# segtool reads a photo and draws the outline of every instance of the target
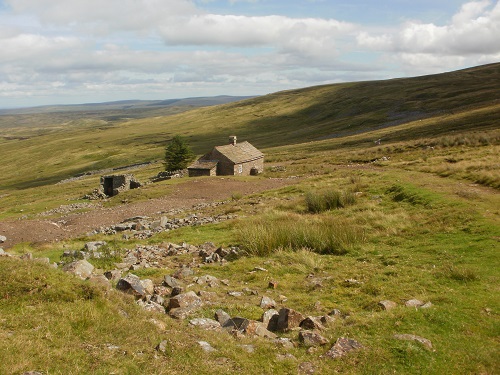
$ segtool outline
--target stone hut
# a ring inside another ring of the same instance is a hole
[[[211,152],[204,155],[194,163],[188,167],[188,172],[190,177],[199,176],[229,175],[257,175],[263,171],[264,161],[264,154],[247,141],[237,143],[237,136],[229,136],[229,144],[221,146],[214,147]]]
[[[101,176],[100,181],[101,189],[105,195],[110,196],[115,196],[121,192],[140,187],[141,183],[135,179],[133,175],[129,174],[123,175],[115,175]]]

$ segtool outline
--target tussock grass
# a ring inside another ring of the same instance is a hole
[[[315,213],[320,213],[326,211],[342,208],[354,204],[356,200],[356,197],[353,191],[349,190],[343,191],[342,192],[331,189],[319,192],[315,191],[310,191],[306,193],[305,197],[305,201],[306,207],[308,212]]]
[[[391,195],[393,200],[396,202],[406,202],[412,204],[410,205],[430,206],[431,202],[429,198],[421,192],[411,186],[404,186],[399,184],[395,184],[387,189],[387,193]]]
[[[290,213],[274,213],[258,218],[251,219],[241,224],[239,230],[239,237],[242,248],[250,255],[265,256],[279,250],[295,251],[305,249],[322,254],[345,254],[356,245],[364,241],[365,237],[363,229],[346,220],[330,216],[324,216],[306,217],[302,215]]]
[[[470,268],[465,267],[452,264],[448,264],[441,267],[436,273],[437,276],[442,277],[448,278],[452,280],[465,283],[469,282],[478,281],[479,277],[476,271]]]

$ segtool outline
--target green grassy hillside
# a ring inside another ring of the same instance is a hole
[[[20,242],[6,250],[14,256],[0,258],[0,374],[19,374],[32,370],[47,374],[368,374],[497,374],[500,367],[499,241],[500,237],[500,154],[499,99],[500,63],[462,71],[416,78],[331,85],[283,92],[239,102],[177,114],[130,120],[112,120],[73,117],[71,123],[34,115],[22,126],[6,127],[0,145],[2,152],[0,198],[0,224],[5,236],[17,225],[35,231],[34,219],[46,219],[58,227],[71,228],[72,219],[88,210],[103,217],[104,213],[150,202],[159,216],[155,198],[168,198],[180,190],[188,197],[199,183],[223,184],[220,177],[184,178],[149,184],[98,203],[110,211],[84,205],[74,217],[56,209],[71,203],[90,203],[80,198],[98,185],[98,174],[60,184],[53,183],[79,172],[162,158],[164,145],[175,133],[188,137],[197,154],[225,141],[231,133],[264,149],[267,163],[263,175],[248,177],[224,177],[224,181],[243,183],[250,193],[224,191],[224,205],[186,207],[182,213],[168,212],[169,218],[193,215],[237,215],[224,223],[190,226],[137,237],[131,232],[89,234],[52,242]],[[82,249],[86,241],[108,241],[102,258],[89,258],[100,274],[113,268],[127,250],[155,245],[166,249],[170,243],[199,245],[211,240],[216,246],[239,245],[241,256],[224,263],[202,263],[196,253],[171,255],[160,267],[139,267],[132,272],[143,279],[149,278],[156,284],[188,263],[196,276],[210,275],[222,281],[215,287],[200,285],[189,277],[181,282],[186,291],[210,292],[211,299],[184,321],[141,309],[130,296],[74,277],[36,258],[46,257],[57,263],[65,251]],[[289,307],[307,316],[322,316],[336,309],[340,312],[319,332],[329,344],[311,348],[300,342],[297,331],[277,332],[279,338],[292,340],[292,347],[267,339],[203,329],[190,325],[190,318],[213,318],[217,309],[248,319],[260,319],[264,310],[258,305],[265,294],[277,301],[277,308]],[[364,347],[336,360],[323,357],[340,336],[357,340]],[[141,182],[158,173],[162,167],[158,162],[133,171]],[[400,335],[415,335],[431,341],[432,349],[418,341],[394,339]],[[281,188],[255,191],[253,186],[279,181]],[[427,308],[405,307],[405,302],[414,298],[427,303]],[[198,342],[207,341],[216,351],[206,353]],[[379,303],[390,299],[396,307],[386,311]],[[156,349],[160,342],[166,342],[165,350]],[[49,210],[50,216],[37,216]]]
[[[466,70],[422,77],[329,85],[282,92],[229,104],[198,109],[174,115],[157,114],[143,119],[120,119],[116,111],[110,113],[111,118],[88,116],[80,112],[78,117],[64,122],[61,114],[22,117],[22,121],[13,116],[4,121],[0,145],[4,162],[0,166],[2,178],[0,189],[22,188],[56,182],[61,179],[84,171],[160,159],[165,145],[174,134],[181,134],[187,137],[196,153],[204,153],[214,145],[226,142],[227,136],[233,133],[261,148],[266,148],[341,137],[390,128],[390,141],[408,140],[474,130],[498,129],[498,119],[500,112],[500,64],[492,64]],[[368,137],[372,142],[378,135]],[[400,127],[411,122],[411,127]]]

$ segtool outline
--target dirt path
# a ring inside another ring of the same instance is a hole
[[[213,178],[211,179],[190,179],[183,183],[176,185],[172,193],[164,197],[136,203],[125,204],[111,208],[98,207],[84,213],[72,213],[52,219],[17,220],[0,222],[0,234],[8,238],[2,246],[5,250],[21,242],[35,243],[44,243],[77,237],[99,227],[113,225],[133,216],[158,216],[163,211],[174,209],[190,209],[193,205],[229,199],[233,193],[245,195],[278,188],[296,183],[298,179],[258,179],[245,181],[226,178]]]

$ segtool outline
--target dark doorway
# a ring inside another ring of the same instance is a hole
[[[113,196],[113,178],[111,177],[105,177],[103,186],[104,188],[104,193],[108,196]]]

